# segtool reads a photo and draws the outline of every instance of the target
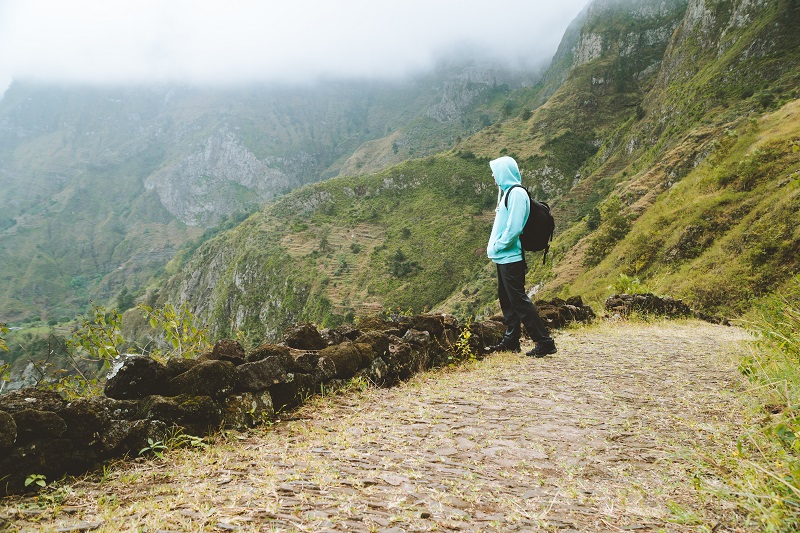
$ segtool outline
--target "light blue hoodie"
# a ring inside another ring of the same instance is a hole
[[[495,219],[487,248],[487,255],[495,264],[506,264],[523,260],[523,253],[519,237],[529,216],[530,206],[529,197],[524,189],[517,187],[512,190],[508,199],[508,207],[506,208],[504,198],[509,189],[516,184],[521,184],[521,178],[517,163],[512,157],[504,156],[489,162],[495,181],[499,188]]]

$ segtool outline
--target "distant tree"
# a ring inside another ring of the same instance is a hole
[[[117,297],[117,308],[120,313],[132,308],[135,306],[135,298],[133,294],[129,292],[127,287],[124,287]]]
[[[398,278],[402,278],[412,273],[419,268],[418,263],[409,260],[401,249],[397,249],[389,261],[389,270],[392,276]]]
[[[599,208],[600,222],[595,235],[591,240],[587,250],[584,262],[585,266],[594,266],[600,263],[608,254],[617,242],[627,235],[631,226],[631,219],[623,213],[623,205],[621,199],[616,196],[612,196],[604,202]]]

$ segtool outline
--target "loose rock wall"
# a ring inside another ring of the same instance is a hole
[[[25,478],[33,474],[45,475],[49,482],[64,475],[82,473],[113,457],[136,455],[153,442],[164,441],[176,427],[187,434],[202,436],[223,428],[241,430],[272,420],[279,411],[295,407],[323,388],[330,391],[357,376],[385,388],[426,369],[458,362],[458,352],[454,347],[465,328],[453,316],[425,314],[391,320],[372,317],[361,320],[357,326],[348,325],[321,331],[309,324],[299,324],[287,332],[282,344],[265,344],[248,353],[235,341],[222,340],[196,360],[170,359],[165,364],[143,355],[128,354],[115,361],[105,381],[104,395],[67,401],[53,390],[22,389],[0,397],[0,494],[24,491]],[[497,344],[502,338],[505,326],[500,322],[489,320],[470,324],[470,350],[482,358],[485,346]],[[559,316],[576,318],[575,309],[564,309]]]
[[[613,316],[628,317],[633,312],[649,315],[662,316],[670,318],[677,318],[692,317],[709,322],[724,325],[731,325],[726,318],[712,316],[692,309],[681,300],[668,297],[660,297],[650,293],[640,294],[618,294],[610,296],[605,302],[605,310]]]

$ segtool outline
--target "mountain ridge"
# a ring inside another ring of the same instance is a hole
[[[578,17],[581,29],[569,31],[552,66],[540,84],[509,95],[517,110],[438,156],[404,164],[407,193],[392,205],[371,192],[363,196],[341,194],[354,183],[343,178],[290,195],[286,200],[318,194],[316,203],[304,211],[309,227],[294,231],[292,223],[270,227],[287,238],[291,234],[321,242],[320,233],[342,231],[358,223],[361,210],[378,211],[373,220],[385,231],[384,250],[378,249],[369,262],[350,261],[345,246],[337,250],[309,249],[302,261],[295,259],[291,280],[298,283],[304,298],[317,294],[291,318],[333,325],[346,317],[332,315],[330,309],[344,304],[329,299],[343,290],[324,291],[315,272],[335,272],[337,266],[356,270],[355,281],[346,293],[385,307],[421,310],[426,306],[464,316],[493,312],[492,272],[484,258],[460,270],[430,268],[431,259],[443,255],[455,262],[453,252],[435,248],[449,245],[435,239],[404,244],[403,226],[380,210],[405,203],[414,204],[449,182],[487,186],[481,197],[467,200],[470,230],[479,236],[448,241],[462,253],[481,258],[494,200],[485,162],[503,153],[517,157],[523,169],[523,180],[538,198],[552,202],[560,230],[554,247],[553,262],[544,266],[532,264],[528,279],[546,295],[582,294],[596,302],[619,275],[637,276],[660,292],[687,298],[692,305],[706,312],[742,313],[754,302],[745,292],[763,296],[778,287],[777,277],[764,274],[782,260],[781,275],[798,266],[790,253],[798,238],[787,232],[777,260],[753,265],[749,275],[743,267],[729,280],[708,278],[709,265],[690,275],[693,258],[667,261],[666,256],[694,215],[678,212],[671,223],[657,222],[671,234],[650,226],[636,230],[639,218],[659,207],[674,186],[696,171],[718,148],[727,128],[735,129],[797,97],[798,79],[792,66],[798,63],[791,26],[798,17],[790,2],[719,2],[712,6],[703,0],[663,2],[630,2],[624,0],[594,2]],[[232,300],[220,295],[195,307],[220,335],[231,331],[224,321],[247,308],[241,299]],[[442,235],[457,235],[460,222],[420,210],[414,224],[422,227],[438,224]],[[194,302],[205,298],[207,291],[176,292],[180,275],[160,298]],[[730,303],[711,296],[718,289],[701,289],[698,284],[724,286],[739,282],[747,291],[722,291],[734,296]],[[708,80],[726,76],[733,85],[741,68],[747,73],[737,96],[725,85],[709,85]],[[269,291],[258,290],[253,306],[264,310],[277,301]],[[540,107],[528,106],[551,88],[553,78],[565,80]],[[266,209],[264,216],[293,216],[282,202]],[[278,245],[264,261],[288,261],[289,254]],[[240,259],[237,268],[260,272],[259,261]],[[272,328],[267,310],[251,326]],[[777,154],[774,159],[794,169],[792,155]],[[770,102],[763,98],[768,83],[773,83],[775,96]],[[189,270],[206,270],[201,259],[189,263]],[[395,276],[398,261],[409,267],[402,277]],[[401,171],[391,166],[385,173],[362,179],[369,180]],[[458,287],[447,295],[436,284]],[[219,310],[213,319],[205,310],[209,305]],[[225,247],[224,238],[213,245],[217,252]],[[214,280],[223,286],[232,283],[225,277]],[[688,284],[675,281],[682,276],[695,280]],[[712,89],[715,98],[697,97]],[[412,235],[415,225],[404,227]]]

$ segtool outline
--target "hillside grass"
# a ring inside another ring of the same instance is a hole
[[[707,156],[680,181],[662,189],[651,206],[632,224],[630,230],[594,268],[578,273],[568,285],[571,293],[597,297],[621,274],[638,277],[657,292],[683,298],[698,309],[718,313],[738,315],[746,311],[760,298],[773,292],[794,272],[800,270],[800,105],[799,99],[757,120],[746,120],[733,129],[720,128],[709,142]],[[558,237],[555,248],[566,250],[570,257],[580,254],[603,230],[602,221],[598,232],[581,234],[580,225]],[[562,280],[569,279],[570,260],[565,260],[564,268],[557,266]],[[549,289],[555,292],[565,289],[566,282]]]
[[[208,240],[188,259],[175,260],[166,270],[175,277],[164,284],[159,299],[174,298],[178,291],[194,306],[197,315],[208,322],[215,334],[224,335],[236,329],[251,331],[270,339],[278,338],[285,328],[299,321],[310,321],[323,326],[334,326],[359,316],[385,309],[419,312],[433,308],[478,274],[487,263],[484,251],[491,224],[497,190],[485,161],[445,156],[430,157],[395,166],[374,175],[334,179],[297,190],[244,221],[240,226]],[[191,288],[180,275],[185,272],[195,272]]]
[[[724,473],[727,484],[723,487],[705,487],[712,493],[733,502],[740,507],[767,532],[788,532],[800,529],[800,395],[800,373],[797,368],[800,357],[800,275],[779,292],[761,301],[747,316],[746,326],[756,337],[747,356],[741,361],[740,370],[751,379],[752,387],[746,395],[749,407],[748,418],[754,421],[752,425],[744,427],[735,442],[728,442],[726,454],[703,454],[701,460],[710,470]]]

